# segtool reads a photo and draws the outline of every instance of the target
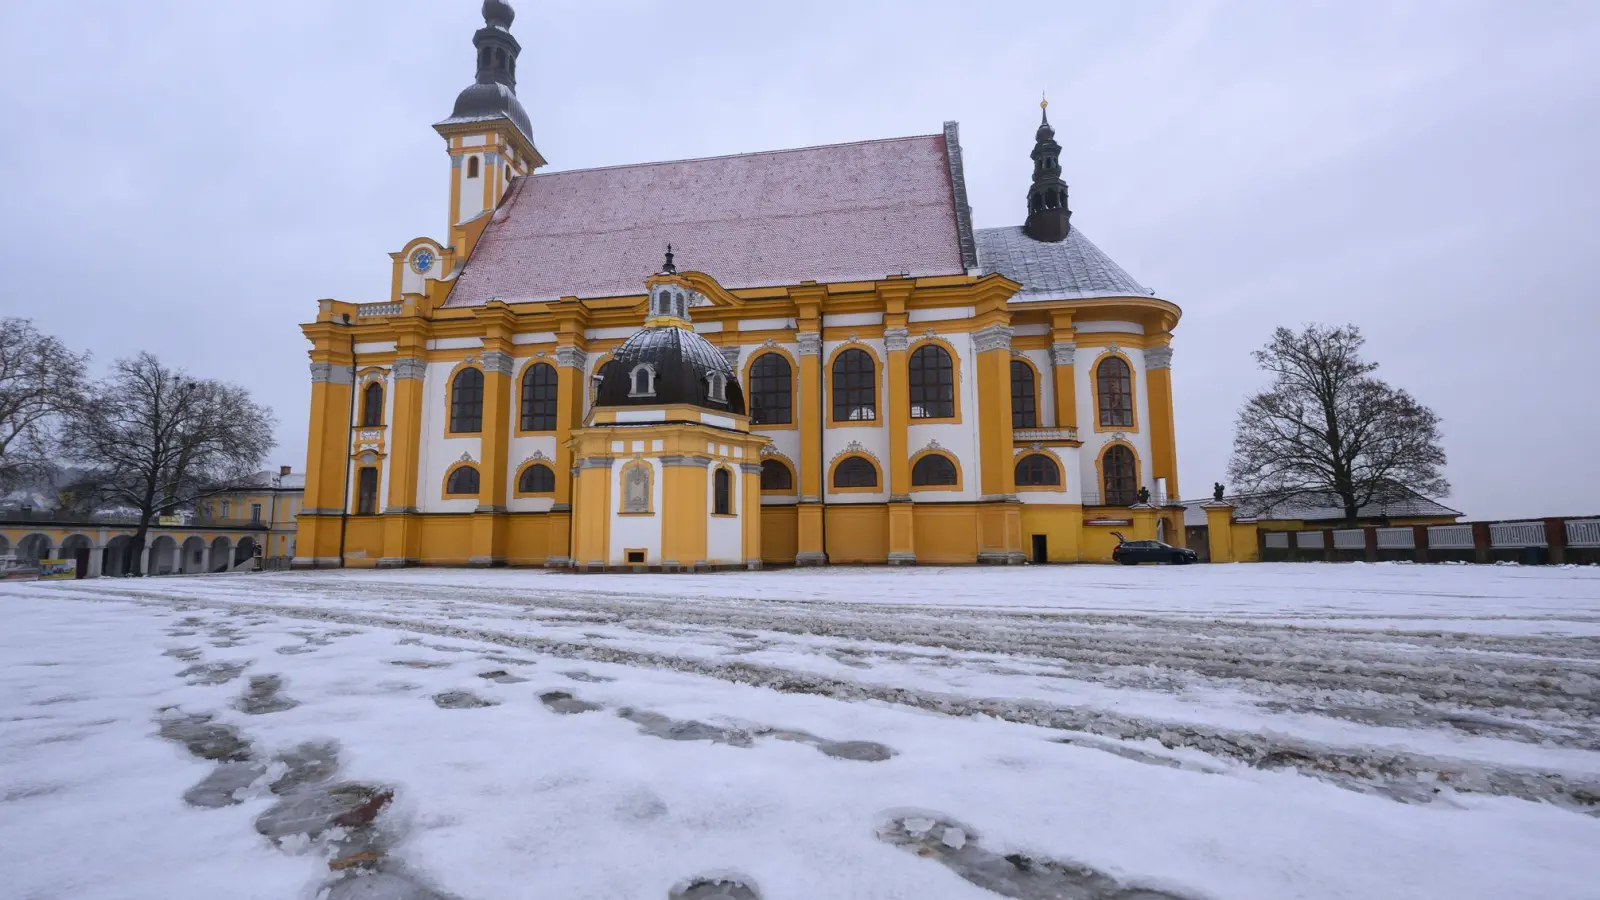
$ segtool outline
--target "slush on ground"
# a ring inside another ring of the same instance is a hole
[[[1600,569],[1355,564],[1113,568],[843,569],[664,577],[426,570],[111,580],[0,585],[0,895],[21,898],[285,898],[347,900],[964,898],[1202,900],[1600,898]]]

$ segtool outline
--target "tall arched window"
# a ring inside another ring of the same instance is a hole
[[[557,426],[557,373],[553,367],[545,363],[536,363],[524,373],[521,388],[521,430],[528,432],[546,432],[555,431]]]
[[[482,431],[484,380],[482,371],[476,368],[465,368],[452,379],[450,429],[452,433],[477,433]]]
[[[730,471],[724,467],[720,467],[715,470],[714,477],[714,515],[731,515],[732,497],[732,479]]]
[[[780,461],[772,459],[762,461],[760,481],[761,490],[765,492],[791,492],[793,488],[793,473],[787,465]]]
[[[517,489],[519,493],[528,494],[554,493],[555,489],[555,477],[554,472],[550,467],[540,463],[536,463],[525,468],[520,476]]]
[[[833,419],[838,422],[855,421],[872,421],[876,419],[876,369],[872,356],[865,351],[858,349],[847,349],[835,358],[832,368]]]
[[[1034,368],[1027,363],[1014,359],[1010,364],[1013,429],[1038,428],[1037,401],[1037,388]]]
[[[468,158],[467,167],[467,178],[472,179],[477,179],[480,175],[480,159],[475,155]]]
[[[359,470],[358,481],[357,515],[375,515],[378,511],[379,470],[375,467],[363,467]]]
[[[383,423],[384,389],[380,382],[374,381],[364,389],[363,394],[361,423],[362,427],[381,427]]]
[[[842,488],[874,488],[878,486],[878,477],[877,470],[873,463],[861,456],[851,456],[843,460],[835,467],[833,477],[833,487],[837,489]]]
[[[758,357],[750,368],[750,411],[753,425],[791,424],[792,420],[792,369],[787,359],[780,353],[766,353]]]
[[[1134,423],[1132,395],[1131,371],[1125,360],[1116,356],[1109,356],[1097,365],[1096,378],[1098,395],[1099,423],[1101,427],[1131,427]]]
[[[1135,457],[1127,446],[1115,445],[1107,450],[1102,461],[1106,505],[1117,506],[1130,506],[1136,501],[1137,476]]]
[[[910,415],[912,419],[953,418],[955,413],[955,394],[953,360],[947,350],[935,344],[926,344],[912,353],[909,360],[909,379]]]
[[[446,494],[453,496],[476,496],[480,489],[480,482],[478,470],[470,466],[461,466],[450,473],[446,485]]]
[[[1015,481],[1019,487],[1053,487],[1061,485],[1061,473],[1055,459],[1040,453],[1026,455],[1016,464]]]
[[[931,453],[920,458],[912,468],[912,486],[920,487],[956,486],[959,480],[957,468],[949,458],[937,453]]]

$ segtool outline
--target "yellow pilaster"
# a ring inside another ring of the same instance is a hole
[[[1156,540],[1156,529],[1157,511],[1154,507],[1147,505],[1134,505],[1130,510],[1133,520],[1133,540]]]
[[[418,481],[424,388],[426,332],[418,320],[401,320],[414,325],[398,325],[396,359],[392,368],[393,410],[389,427],[388,491],[383,532],[383,550],[378,565],[382,567],[398,567],[416,563],[420,557],[418,542]]]
[[[824,494],[822,447],[824,405],[827,401],[822,389],[822,344],[820,312],[823,289],[814,284],[794,293],[799,309],[797,337],[800,357],[799,426],[801,445],[799,472],[801,497],[797,512],[797,565],[827,565],[827,557],[824,546],[823,498]]]
[[[1225,503],[1213,502],[1204,503],[1207,518],[1210,561],[1215,563],[1237,562],[1234,552],[1232,519],[1233,507]]]
[[[1072,324],[1071,313],[1058,313],[1052,319],[1052,360],[1056,426],[1065,429],[1075,429],[1077,425],[1076,385],[1075,376],[1076,331]]]
[[[351,343],[348,329],[334,324],[325,310],[318,323],[302,329],[314,344],[311,353],[311,413],[309,422],[305,496],[297,536],[296,567],[334,567],[340,565],[339,530],[347,502],[353,380]]]
[[[1172,350],[1168,346],[1150,347],[1145,351],[1146,377],[1149,407],[1153,479],[1165,479],[1167,500],[1172,501],[1180,498],[1177,473],[1171,371]]]
[[[1012,330],[1006,317],[994,316],[989,324],[974,333],[977,376],[981,508],[979,518],[979,562],[1014,564],[1023,562],[1020,503],[1016,500],[1010,384],[1010,349]]]
[[[561,323],[556,354],[558,397],[555,470],[556,488],[553,506],[548,516],[548,567],[565,567],[577,558],[572,548],[574,489],[571,473],[575,456],[568,443],[573,431],[582,425],[585,400],[587,355],[581,343],[581,323],[574,319],[567,319]]]
[[[893,283],[879,287],[879,299],[886,311],[884,321],[888,379],[889,468],[888,547],[887,561],[892,565],[915,563],[914,522],[910,490],[909,453],[908,449],[910,420],[909,375],[907,357],[909,338],[905,308],[906,299],[913,288],[910,284]]]
[[[762,551],[760,489],[760,478],[761,466],[757,463],[745,463],[740,466],[740,480],[743,501],[741,506],[743,545],[743,558],[747,569],[761,569]]]
[[[514,361],[510,354],[512,349],[510,314],[501,303],[490,301],[479,315],[485,326],[483,361],[484,379],[483,417],[480,446],[480,489],[477,510],[474,517],[471,564],[477,566],[496,566],[505,564],[506,552],[509,419],[512,394],[511,379],[514,372]]]
[[[602,568],[606,566],[609,554],[609,522],[612,511],[612,500],[610,490],[613,460],[602,455],[578,458],[574,492],[572,565],[582,568]]]
[[[661,565],[669,569],[691,569],[706,558],[706,474],[709,461],[706,457],[669,455],[661,458],[663,478],[662,507],[655,512],[662,524],[661,544],[662,552]]]

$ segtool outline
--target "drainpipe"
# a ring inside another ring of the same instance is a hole
[[[350,393],[347,418],[347,439],[345,443],[346,460],[341,498],[341,519],[339,549],[339,568],[346,568],[345,554],[350,501],[349,490],[354,459],[350,456],[349,449],[353,443],[355,402],[356,371],[357,371],[355,350],[356,338],[352,330],[349,339],[351,360],[350,367]],[[346,312],[343,316],[343,324],[347,327],[351,326],[350,315]]]

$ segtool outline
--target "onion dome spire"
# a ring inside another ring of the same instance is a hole
[[[1070,231],[1071,212],[1068,205],[1068,187],[1061,175],[1060,155],[1063,147],[1055,141],[1055,132],[1048,120],[1048,99],[1041,101],[1041,124],[1036,133],[1036,143],[1031,155],[1034,162],[1033,182],[1028,193],[1028,216],[1024,226],[1025,233],[1035,240],[1045,242],[1059,242],[1065,239]]]

